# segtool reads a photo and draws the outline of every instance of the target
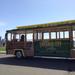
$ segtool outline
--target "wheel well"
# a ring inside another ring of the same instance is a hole
[[[14,54],[16,55],[16,52],[20,51],[22,54],[22,51],[20,50],[16,50]]]

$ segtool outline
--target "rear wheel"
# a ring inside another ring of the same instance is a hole
[[[16,58],[20,59],[24,56],[23,55],[21,51],[16,51],[15,56],[16,54]]]

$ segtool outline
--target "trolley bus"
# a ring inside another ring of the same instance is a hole
[[[75,20],[67,20],[69,21],[55,22],[43,24],[30,25],[26,26],[19,26],[15,29],[9,30],[6,31],[5,39],[6,37],[6,54],[12,54],[16,56],[17,58],[28,57],[38,57],[36,56],[44,57],[42,56],[47,57],[52,57],[56,58],[54,57],[69,58],[75,58]]]

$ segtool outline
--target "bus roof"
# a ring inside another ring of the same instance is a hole
[[[66,21],[54,22],[47,23],[43,24],[38,24],[25,26],[17,26],[17,29],[32,29],[39,28],[43,28],[53,26],[59,26],[69,24],[75,24],[75,20],[68,20]]]

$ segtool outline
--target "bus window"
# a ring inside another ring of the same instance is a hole
[[[30,33],[26,34],[26,40],[29,41],[33,41],[33,33]]]
[[[73,47],[75,47],[75,31],[73,31]]]
[[[35,39],[36,41],[38,36],[36,31],[34,34],[34,41]]]
[[[25,39],[24,35],[21,35],[20,41],[24,41],[24,37]]]
[[[14,33],[13,35],[12,33],[11,39],[13,40]]]
[[[38,35],[38,40],[42,39],[42,32],[39,32]]]
[[[49,32],[45,32],[44,34],[43,32],[43,39],[49,39]]]
[[[51,32],[51,39],[56,39],[56,32]]]
[[[63,32],[60,32],[60,37],[61,39],[65,37],[64,36]]]
[[[65,31],[64,34],[64,38],[69,38],[69,31]]]
[[[8,41],[11,41],[11,33],[8,33],[8,35],[7,38],[8,36]]]
[[[57,39],[59,39],[59,35],[60,36],[58,31],[57,34]]]
[[[18,34],[16,34],[16,37],[17,41],[20,41],[20,35]]]

